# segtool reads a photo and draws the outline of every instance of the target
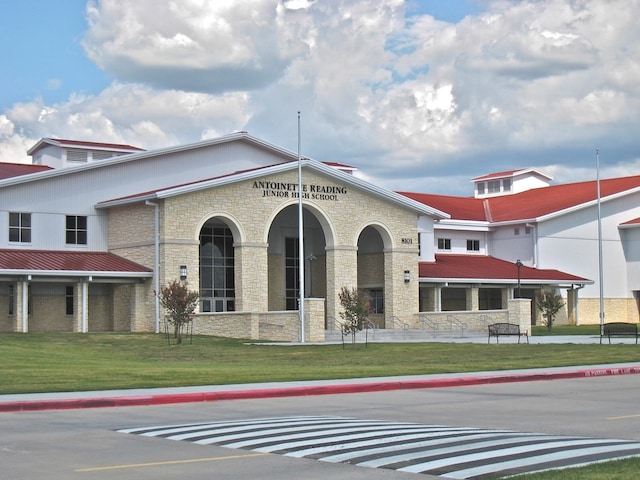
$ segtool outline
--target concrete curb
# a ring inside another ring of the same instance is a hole
[[[373,392],[396,390],[437,388],[532,381],[584,378],[603,376],[640,374],[640,366],[625,366],[623,367],[608,367],[588,368],[554,371],[540,371],[509,373],[497,373],[476,375],[417,379],[413,378],[375,381],[358,383],[282,386],[275,388],[250,388],[244,389],[240,386],[231,390],[215,390],[214,386],[210,391],[179,393],[120,394],[112,396],[92,396],[88,391],[86,397],[74,398],[0,401],[0,412],[19,412],[51,410],[160,405],[167,404],[267,398]]]

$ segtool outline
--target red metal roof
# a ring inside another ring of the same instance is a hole
[[[25,175],[33,173],[37,173],[43,171],[51,170],[51,167],[41,165],[25,164],[2,162],[0,162],[0,180],[13,177]]]
[[[640,225],[640,218],[635,218],[628,221],[621,223],[620,226],[636,226]]]
[[[442,254],[435,256],[436,262],[419,262],[419,278],[424,279],[443,279],[460,280],[464,279],[475,280],[511,280],[516,281],[518,273],[515,263],[502,260],[490,256],[474,255]],[[520,269],[520,277],[522,281],[547,281],[567,283],[593,283],[589,280],[557,270],[547,269],[539,269],[523,266]]]
[[[449,213],[453,219],[477,221],[486,221],[485,205],[483,200],[470,197],[459,197],[442,195],[406,192],[396,192],[402,195],[446,213]]]
[[[524,192],[481,199],[470,197],[454,197],[443,195],[426,194],[403,192],[399,193],[434,208],[450,214],[452,219],[459,220],[470,220],[492,222],[502,222],[534,219],[551,214],[597,200],[597,181],[587,181],[575,183],[556,185],[532,189]],[[640,176],[625,177],[601,180],[600,185],[602,199],[613,195],[640,188]]]
[[[129,260],[108,252],[83,252],[4,249],[0,249],[0,270],[48,271],[65,272],[80,272],[95,273],[106,272],[129,273],[148,273],[152,270]]]

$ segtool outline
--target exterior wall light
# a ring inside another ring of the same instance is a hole
[[[180,268],[180,279],[183,281],[187,279],[187,266],[185,265],[181,265]]]
[[[409,283],[411,279],[410,271],[409,270],[405,270],[404,273],[404,281],[405,283]]]

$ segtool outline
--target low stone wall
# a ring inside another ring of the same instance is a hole
[[[209,335],[225,337],[267,341],[300,342],[300,321],[298,311],[275,311],[262,313],[242,312],[204,313],[196,314],[194,318],[194,334]],[[324,342],[324,302],[317,299],[306,299],[305,304],[305,341],[316,342]]]
[[[480,331],[485,332],[489,324],[501,322],[509,322],[509,310],[483,310],[481,311],[459,311],[437,312],[421,312],[415,316],[410,328],[429,330],[450,330],[455,331],[464,329],[466,331]]]

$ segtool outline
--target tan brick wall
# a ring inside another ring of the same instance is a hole
[[[635,299],[628,299],[620,298],[616,299],[610,298],[605,298],[603,303],[604,305],[604,322],[626,322],[637,323],[639,320],[638,308]],[[600,303],[599,298],[580,298],[578,302],[578,323],[582,325],[591,324],[600,324]]]

